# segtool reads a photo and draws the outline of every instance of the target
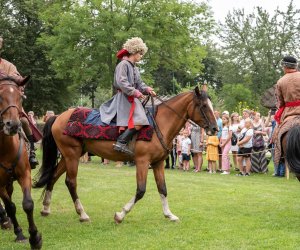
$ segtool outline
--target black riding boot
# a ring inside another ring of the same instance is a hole
[[[139,131],[134,128],[132,129],[128,129],[123,132],[118,138],[116,144],[114,144],[114,150],[128,154],[132,156],[135,154],[128,148],[128,144],[132,137]]]
[[[27,135],[27,138],[30,143],[30,148],[29,161],[31,168],[31,169],[35,169],[36,167],[39,163],[37,159],[36,158],[35,150],[34,148],[34,144],[33,135],[29,135],[28,137]]]

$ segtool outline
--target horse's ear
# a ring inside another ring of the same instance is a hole
[[[196,94],[196,96],[200,96],[200,91],[198,86],[196,86],[194,90]]]
[[[29,75],[30,76],[26,76],[22,81],[17,84],[20,86],[25,86],[28,82],[30,80],[31,76]]]

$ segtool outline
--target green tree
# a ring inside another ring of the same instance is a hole
[[[40,40],[49,50],[48,57],[52,62],[52,67],[60,78],[70,78],[72,82],[71,89],[77,89],[82,86],[93,84],[102,89],[111,86],[116,60],[115,55],[125,41],[132,36],[139,36],[143,38],[149,47],[149,51],[140,65],[144,80],[154,86],[162,93],[170,93],[178,91],[178,85],[174,84],[174,78],[182,87],[190,83],[203,69],[202,59],[207,55],[200,39],[208,35],[213,24],[208,6],[204,4],[196,4],[191,1],[167,0],[158,1],[152,0],[133,0],[129,1],[113,0],[91,0],[78,3],[68,2],[67,7],[59,9],[63,1],[53,1],[45,3],[40,16],[47,26]],[[49,33],[47,27],[51,30]]]
[[[244,103],[248,104],[249,108],[254,108],[256,107],[255,102],[252,97],[252,93],[250,89],[246,88],[243,84],[224,84],[224,85],[220,93],[220,97],[223,101],[223,106],[224,110],[228,110],[230,113],[236,111],[237,111],[237,107],[239,106],[239,103]]]
[[[253,13],[246,15],[243,9],[239,10],[235,10],[226,17],[225,24],[222,25],[222,32],[220,37],[223,44],[222,50],[223,54],[222,62],[224,75],[223,79],[224,83],[244,83],[252,92],[253,98],[257,100],[264,90],[272,86],[279,78],[281,74],[280,65],[280,61],[284,55],[291,54],[296,56],[300,55],[299,47],[300,35],[300,10],[295,8],[292,0],[284,13],[277,9],[273,16],[258,6]]]
[[[45,46],[37,43],[37,40],[43,30],[43,25],[38,16],[39,5],[39,1],[11,0],[0,0],[0,33],[4,39],[4,47],[2,57],[14,63],[22,75],[32,75],[32,80],[28,85],[25,92],[28,98],[24,103],[25,110],[34,110],[36,114],[40,115],[44,114],[47,109],[55,110],[57,112],[64,110],[68,106],[69,94],[66,88],[68,83],[67,81],[58,80],[55,76],[55,72],[50,69],[50,62],[45,55]]]

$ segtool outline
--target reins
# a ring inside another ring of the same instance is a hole
[[[168,153],[168,155],[171,151],[166,144],[163,138],[163,135],[159,127],[156,122],[155,118],[153,117],[152,113],[147,110],[147,112],[152,119],[153,120],[154,128],[154,129],[161,144],[165,151],[169,152]],[[154,97],[157,99],[164,105],[174,113],[181,119],[182,119],[187,122],[196,127],[198,127],[198,125],[196,123],[189,119],[180,115],[177,111],[167,104],[168,103],[161,98],[162,97],[156,96]],[[149,100],[149,98],[150,98],[153,110],[154,110],[154,100],[153,96],[149,96],[143,101],[143,105],[144,107]],[[202,114],[208,123],[209,124],[210,124],[208,118],[200,106],[199,108]]]
[[[179,114],[178,113],[178,112],[167,104],[166,101],[164,101],[161,97],[157,96],[154,97],[156,98],[163,104],[172,111],[181,119],[186,120],[184,121],[188,122],[195,127],[199,126],[194,122],[191,120],[184,117]],[[152,95],[150,98],[153,99]],[[202,108],[201,111],[203,111]],[[206,115],[205,118],[207,118]]]

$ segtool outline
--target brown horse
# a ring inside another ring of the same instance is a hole
[[[0,196],[4,203],[6,212],[13,224],[16,237],[16,241],[22,241],[26,240],[16,218],[16,208],[11,199],[13,191],[13,181],[16,179],[20,185],[23,193],[23,200],[22,204],[28,220],[30,237],[29,241],[32,249],[40,249],[42,245],[42,238],[37,229],[33,217],[33,212],[34,204],[31,195],[31,168],[28,159],[26,148],[24,145],[24,137],[23,139],[20,132],[21,128],[21,123],[19,119],[19,116],[22,109],[22,95],[19,89],[21,85],[17,85],[13,79],[8,77],[0,78],[0,150]],[[2,209],[3,218],[5,219],[5,214]]]
[[[117,152],[113,150],[114,141],[92,140],[85,140],[81,141],[72,137],[62,134],[73,111],[73,110],[66,111],[57,117],[52,117],[46,124],[44,129],[43,146],[43,160],[39,178],[33,187],[46,187],[45,198],[44,196],[42,215],[46,215],[50,214],[50,208],[51,194],[54,184],[62,174],[66,171],[66,178],[65,183],[68,188],[74,203],[77,212],[80,216],[80,221],[88,221],[89,217],[85,212],[76,192],[78,165],[80,156],[87,151],[104,158],[116,161],[135,161],[136,165],[136,172],[137,188],[136,193],[130,201],[123,207],[122,211],[115,214],[115,219],[116,223],[120,223],[128,212],[130,212],[136,202],[144,196],[146,189],[146,184],[148,169],[151,164],[162,203],[164,215],[172,221],[180,220],[170,211],[167,199],[167,191],[164,173],[164,161],[168,155],[167,151],[163,146],[171,147],[173,138],[177,135],[188,119],[192,120],[200,126],[206,129],[208,134],[215,133],[217,130],[216,120],[213,113],[212,106],[205,90],[200,91],[197,86],[194,91],[180,94],[163,103],[158,106],[157,114],[155,120],[163,136],[163,143],[158,137],[156,132],[150,142],[141,141],[137,141],[135,147],[135,156],[133,157]],[[57,158],[57,147],[63,156],[56,165]]]

